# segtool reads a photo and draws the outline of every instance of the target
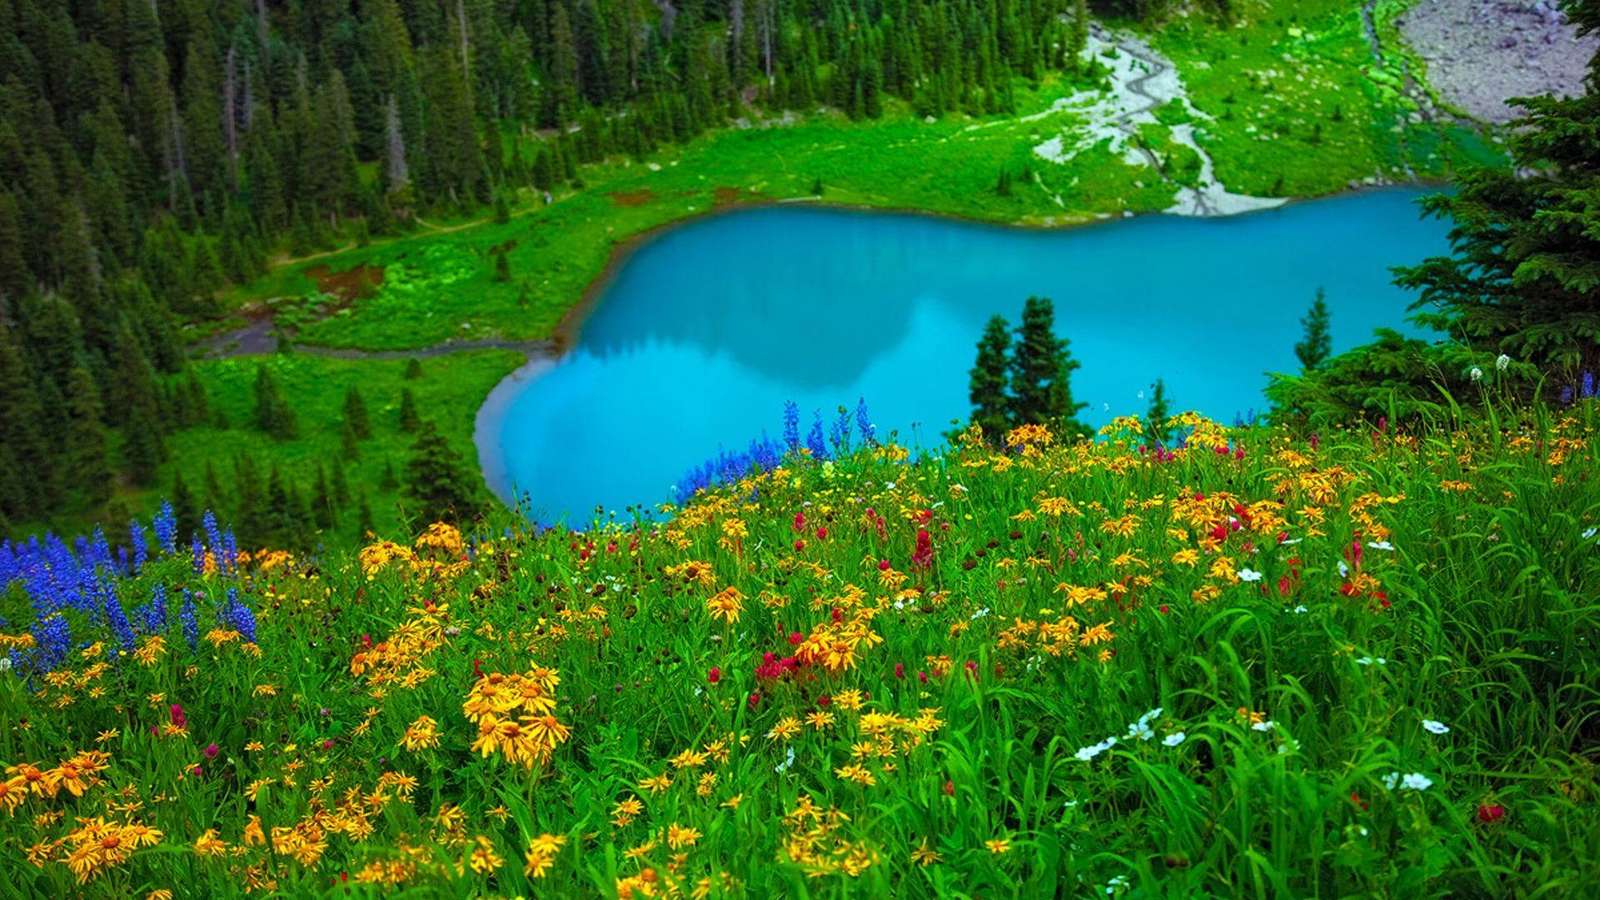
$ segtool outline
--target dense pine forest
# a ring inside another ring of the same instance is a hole
[[[0,375],[0,516],[22,523],[105,501],[118,479],[150,485],[165,454],[163,432],[216,418],[198,380],[177,378],[186,363],[180,325],[219,315],[218,290],[260,276],[276,256],[303,256],[346,234],[389,235],[422,216],[492,205],[519,188],[542,190],[578,178],[577,165],[617,153],[639,155],[735,120],[827,106],[853,117],[877,117],[891,96],[926,114],[1006,111],[1014,82],[1073,64],[1086,32],[1086,10],[1063,2],[746,3],[542,2],[472,0],[257,2],[146,0],[59,3],[6,0],[0,6]]]

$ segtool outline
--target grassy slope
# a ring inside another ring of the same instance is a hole
[[[194,576],[184,552],[120,587],[130,607],[159,584],[220,599],[234,585],[259,612],[259,655],[232,644],[189,650],[175,624],[149,665],[70,660],[67,680],[34,693],[0,673],[0,762],[54,763],[91,747],[112,755],[105,786],[33,799],[0,820],[0,859],[17,889],[33,895],[132,896],[167,887],[183,898],[239,895],[246,882],[299,896],[340,892],[342,878],[388,877],[424,895],[604,896],[649,869],[660,887],[710,880],[718,896],[1582,896],[1600,875],[1594,643],[1600,640],[1596,408],[1549,429],[1550,412],[1507,434],[1475,426],[1396,436],[1336,431],[1316,446],[1277,431],[1209,432],[1163,464],[1118,441],[1002,457],[979,449],[910,465],[876,451],[703,497],[662,528],[496,538],[467,561],[458,550],[422,550],[450,572],[396,560],[368,575],[351,552],[239,576]],[[553,714],[571,736],[533,770],[471,747],[479,731],[463,714],[477,672],[519,673],[542,665],[559,671]],[[128,817],[162,831],[161,843],[77,886],[64,863],[79,816],[102,815],[119,790]],[[850,664],[832,672],[819,658],[776,682],[756,678],[763,655],[797,652],[781,635],[796,630],[825,644],[834,617],[859,633]],[[1047,646],[1041,627],[1105,626],[1107,644]],[[530,835],[565,838],[541,881],[523,870]],[[715,621],[706,599],[730,586],[745,597],[736,623]],[[404,730],[425,715],[437,723],[437,746],[401,747]],[[821,831],[798,810],[804,798],[847,815]],[[187,712],[187,732],[151,737],[176,702]],[[103,627],[71,614],[77,640],[113,640]],[[252,816],[283,841],[276,854],[246,832]],[[926,568],[912,562],[919,526],[933,535]],[[14,591],[0,612],[26,622],[27,600]],[[1432,781],[1420,792],[1384,782],[1404,772]],[[379,789],[384,771],[414,777],[414,788]],[[69,839],[33,866],[23,849]],[[864,713],[901,717],[876,738]],[[200,856],[195,842],[210,830],[223,855]],[[1120,741],[1091,760],[1074,758],[1109,735]],[[1242,459],[1207,447],[1222,436],[1245,450]],[[920,735],[906,726],[925,710],[939,723]],[[1147,742],[1128,729],[1155,707]],[[782,737],[781,721],[821,718]],[[672,784],[656,793],[643,782],[665,772]],[[202,630],[212,627],[211,599],[201,599]],[[704,583],[675,568],[693,560]],[[857,761],[874,783],[849,780]]]
[[[391,462],[402,480],[413,437],[397,428],[401,389],[412,389],[421,418],[435,420],[441,432],[475,469],[477,457],[472,438],[475,416],[482,399],[497,382],[524,361],[521,354],[482,350],[422,361],[422,377],[405,380],[405,360],[336,360],[301,354],[194,362],[198,375],[208,387],[212,403],[222,409],[232,427],[227,429],[201,428],[182,431],[168,442],[172,460],[162,469],[161,488],[124,497],[130,507],[143,510],[159,502],[179,466],[192,490],[201,491],[206,460],[213,462],[226,490],[232,487],[232,462],[239,453],[249,452],[265,470],[276,464],[304,490],[314,483],[316,465],[341,463],[343,396],[351,385],[361,390],[372,423],[373,437],[361,443],[359,459],[343,462],[353,496],[368,495],[376,527],[388,533],[397,530],[396,494],[379,488],[385,461]],[[254,410],[253,385],[259,365],[270,366],[284,395],[297,410],[299,438],[276,443],[250,426]],[[353,499],[329,540],[342,543],[356,538],[357,509]]]

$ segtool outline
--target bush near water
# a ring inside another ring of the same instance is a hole
[[[1178,450],[1147,452],[1137,419],[1118,420],[1098,442],[1062,441],[1030,425],[990,448],[972,434],[925,459],[876,441],[824,463],[794,451],[776,469],[700,493],[679,509],[586,533],[530,529],[510,517],[470,535],[437,524],[414,542],[303,557],[268,548],[240,551],[222,529],[185,547],[163,517],[119,560],[97,542],[10,547],[0,559],[5,621],[5,636],[12,675],[0,680],[0,855],[14,889],[35,895],[214,897],[246,893],[548,896],[1329,895],[1580,896],[1600,873],[1595,740],[1600,633],[1596,406],[1503,408],[1495,427],[1464,420],[1401,430],[1332,430],[1315,439],[1272,428],[1228,429],[1185,414]]]

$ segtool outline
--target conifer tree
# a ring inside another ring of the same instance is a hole
[[[421,525],[437,521],[461,522],[473,517],[477,510],[477,501],[471,478],[462,457],[450,446],[431,421],[421,423],[407,467],[406,493],[415,503],[415,512]]]
[[[357,438],[364,440],[371,437],[372,433],[368,412],[363,398],[357,386],[350,386],[345,395],[343,409],[344,421]]]
[[[1155,446],[1165,446],[1170,439],[1172,429],[1168,422],[1170,411],[1163,379],[1157,378],[1150,388],[1150,400],[1146,415],[1146,439]]]
[[[399,430],[405,433],[412,433],[416,432],[420,423],[414,396],[409,388],[402,388],[398,424]]]
[[[977,347],[977,357],[969,377],[969,399],[973,408],[972,421],[979,425],[988,441],[999,441],[1009,427],[1009,400],[1007,392],[1010,339],[1009,327],[1003,316],[995,315],[990,318]]]
[[[113,475],[108,456],[108,437],[102,418],[99,392],[92,375],[81,364],[71,370],[67,398],[70,425],[64,447],[71,477],[76,484],[81,485],[89,502],[95,504],[102,503],[112,495]]]
[[[196,533],[202,526],[203,513],[198,499],[188,485],[180,469],[174,472],[173,483],[170,496],[180,543]]]
[[[345,460],[354,460],[359,459],[360,455],[359,441],[355,431],[350,422],[346,419],[341,428],[341,451]]]
[[[1080,364],[1070,356],[1067,340],[1055,337],[1053,303],[1049,298],[1029,297],[1026,301],[1011,360],[1011,419],[1012,426],[1024,424],[1047,424],[1065,434],[1082,434],[1088,430],[1075,417],[1084,404],[1074,402],[1070,388],[1070,375]]]
[[[1316,369],[1331,353],[1331,340],[1329,330],[1329,314],[1325,301],[1325,294],[1320,286],[1316,292],[1315,299],[1306,316],[1301,321],[1304,331],[1304,338],[1294,346],[1295,353],[1304,369]]]
[[[319,465],[312,504],[312,518],[318,528],[324,531],[331,531],[335,526],[337,513],[335,504],[331,493],[325,468]]]
[[[254,388],[254,415],[257,428],[278,440],[289,440],[297,437],[298,429],[295,414],[282,396],[270,367],[266,365],[258,365]]]

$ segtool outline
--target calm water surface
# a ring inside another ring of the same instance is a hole
[[[1227,220],[1144,217],[1064,231],[1021,231],[925,217],[793,207],[741,211],[691,222],[647,242],[614,274],[569,355],[502,383],[479,416],[479,448],[488,481],[502,497],[524,496],[539,521],[587,522],[595,509],[663,501],[683,472],[723,447],[741,446],[764,431],[779,436],[783,401],[796,400],[808,418],[866,398],[880,434],[897,431],[903,444],[933,446],[952,420],[967,414],[967,375],[983,323],[996,311],[1014,323],[1028,294],[1054,298],[1059,331],[1081,364],[1072,386],[1093,424],[1147,407],[1142,395],[1157,376],[1165,379],[1173,410],[1196,409],[1224,421],[1262,406],[1266,372],[1293,370],[1300,323],[1318,285],[1327,292],[1335,352],[1366,340],[1376,326],[1402,327],[1411,295],[1391,285],[1389,267],[1446,251],[1446,223],[1418,218],[1415,189],[1391,189],[1298,204]]]

